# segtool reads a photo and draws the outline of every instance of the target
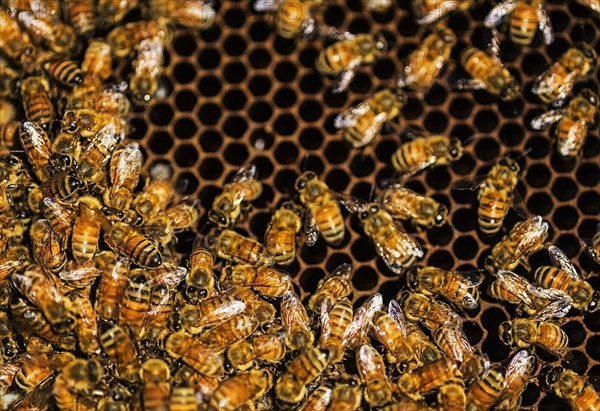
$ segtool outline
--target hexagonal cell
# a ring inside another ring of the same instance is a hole
[[[241,110],[245,105],[247,100],[244,91],[238,89],[234,89],[226,92],[223,96],[222,100],[224,105],[228,110],[235,111]]]
[[[277,107],[282,108],[289,108],[295,105],[297,101],[297,93],[295,89],[290,87],[282,87],[276,91],[273,97],[273,101]]]
[[[202,133],[199,140],[202,150],[206,152],[215,152],[219,150],[223,143],[223,139],[219,133],[220,132],[214,131],[209,130]]]
[[[179,167],[188,167],[192,166],[197,162],[199,155],[197,149],[192,145],[187,144],[185,145],[181,145],[175,150],[174,157],[175,161]]]
[[[220,179],[223,172],[223,165],[221,161],[217,158],[209,157],[205,157],[201,162],[199,167],[199,171],[200,175],[203,179],[210,180],[215,180]]]
[[[194,107],[197,102],[197,98],[194,92],[190,90],[181,90],[176,94],[175,99],[175,103],[178,110],[182,112],[188,112],[193,111]]]
[[[252,104],[248,110],[248,114],[253,121],[260,123],[268,121],[271,117],[273,113],[273,110],[268,102],[257,102]]]
[[[218,67],[221,61],[221,57],[219,53],[216,49],[210,48],[205,48],[198,54],[198,63],[202,69],[214,69]]]
[[[175,52],[180,56],[189,56],[193,54],[196,49],[197,45],[196,41],[194,39],[191,35],[187,34],[180,34],[174,38],[171,44]]]
[[[148,147],[156,154],[166,154],[173,147],[174,143],[169,133],[165,132],[156,131],[149,136],[148,143]]]
[[[170,123],[174,115],[172,108],[166,104],[160,103],[156,104],[150,109],[149,116],[150,119],[154,125],[162,126],[166,125]]]
[[[195,79],[196,74],[196,70],[192,64],[185,62],[179,62],[173,69],[173,74],[178,83],[185,84],[189,83]]]
[[[226,65],[223,70],[223,75],[226,81],[235,84],[241,83],[246,78],[247,72],[246,68],[243,63],[239,62],[233,62]]]
[[[223,20],[225,24],[229,27],[234,28],[240,28],[244,25],[246,21],[246,17],[243,9],[236,8],[231,8],[226,10],[223,16]]]
[[[255,96],[262,96],[267,94],[271,89],[271,80],[267,76],[261,75],[256,75],[249,80],[248,87],[249,91]]]
[[[219,120],[222,114],[221,110],[217,104],[211,103],[204,103],[200,108],[198,112],[198,117],[203,124],[208,125],[212,125],[216,124]]]
[[[198,89],[202,95],[208,97],[215,96],[221,92],[222,86],[220,81],[217,76],[211,75],[208,75],[201,77],[198,83]]]
[[[262,48],[256,48],[249,53],[248,57],[249,61],[253,68],[261,69],[267,67],[271,63],[272,59],[270,53],[266,50]]]
[[[190,138],[196,134],[198,128],[195,122],[192,118],[183,117],[178,119],[177,119],[174,125],[173,130],[177,138],[186,139]]]

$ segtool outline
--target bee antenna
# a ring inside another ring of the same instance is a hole
[[[465,139],[465,140],[461,142],[463,143],[461,144],[466,145],[472,142],[477,136],[477,134],[473,133],[475,134],[473,134]]]
[[[514,158],[509,155],[511,154],[507,155],[512,158],[514,161],[519,160],[523,158],[533,150],[531,147],[526,150],[522,152]]]
[[[309,154],[305,154],[300,164],[300,172],[302,172],[306,171],[307,168],[310,155]]]
[[[373,202],[372,201],[374,197],[376,185],[375,184],[371,184],[371,188],[369,193],[368,200],[369,202]]]

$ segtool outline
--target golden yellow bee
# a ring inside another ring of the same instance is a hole
[[[268,323],[275,317],[276,311],[275,307],[261,298],[251,290],[245,287],[233,286],[226,292],[229,294],[243,301],[245,305],[245,311],[255,316],[261,325],[264,325]]]
[[[492,29],[500,25],[505,17],[509,14],[509,31],[510,39],[515,43],[521,45],[528,45],[532,43],[538,28],[542,33],[546,44],[551,44],[554,38],[549,17],[544,9],[542,0],[503,0],[492,9],[485,19],[484,24],[488,28]]]
[[[514,354],[506,368],[505,377],[505,387],[496,406],[497,410],[505,411],[518,409],[521,402],[521,396],[525,390],[535,368],[536,360],[534,356],[525,350],[521,350]]]
[[[163,70],[163,61],[164,45],[162,41],[159,37],[154,37],[143,40],[137,47],[137,56],[133,63],[133,72],[129,82],[132,95],[132,100],[135,104],[144,105],[151,101],[156,95],[158,88],[158,78],[161,74]]]
[[[81,154],[77,168],[78,173],[85,181],[95,181],[101,179],[103,176],[105,166],[109,161],[112,153],[124,137],[124,130],[118,120],[115,119],[103,125],[99,131],[94,136],[85,149]]]
[[[166,410],[168,406],[171,387],[170,380],[170,370],[167,363],[160,359],[149,359],[142,364],[140,370],[140,378],[143,385],[141,392],[142,401],[145,410]]]
[[[340,114],[334,120],[334,126],[339,129],[344,129],[343,136],[355,148],[361,148],[369,144],[374,138],[378,136],[384,123],[388,122],[399,116],[402,108],[405,104],[407,99],[404,93],[400,90],[393,91],[386,88],[376,93],[370,98]]]
[[[100,40],[95,40],[90,42],[85,52],[81,66],[81,70],[83,71],[86,83],[99,85],[105,81],[110,75],[112,71],[112,58],[110,45],[104,41]],[[102,4],[103,0],[100,1]]]
[[[53,388],[54,399],[59,410],[64,411],[76,409],[93,409],[97,400],[93,398],[92,391],[100,382],[104,375],[103,367],[98,361],[94,360],[78,359],[74,359],[61,369],[61,372],[54,381]]]
[[[0,9],[0,36],[3,40],[2,44],[0,48],[7,57],[19,65],[27,71],[32,70],[36,57],[36,51],[28,36],[22,31],[16,19],[14,19],[8,11],[4,9]]]
[[[167,44],[170,40],[172,34],[169,28],[162,21],[146,20],[141,20],[121,25],[116,27],[109,32],[106,38],[111,48],[114,57],[119,58],[125,57],[133,53],[138,45],[145,39],[152,38],[156,36],[162,39],[163,43]]]
[[[441,386],[454,377],[458,370],[458,365],[452,358],[444,357],[421,367],[411,372],[407,373],[401,375],[397,382],[398,388],[403,394],[414,400],[419,400],[423,398],[423,395],[428,393]]]
[[[195,389],[189,386],[185,385],[185,383],[181,383],[181,385],[173,385],[171,389],[169,400],[170,411],[197,411],[200,404],[198,399],[196,398],[196,394]]]
[[[596,231],[594,235],[591,239],[583,239],[579,241],[589,256],[593,259],[600,264],[600,223],[596,226]]]
[[[97,6],[99,22],[104,27],[116,25],[122,21],[126,15],[138,6],[138,2],[134,0],[99,0]]]
[[[488,410],[493,404],[497,402],[499,396],[506,386],[504,371],[498,368],[492,368],[482,377],[478,379],[470,385],[467,394],[467,409],[472,410]]]
[[[588,382],[586,378],[579,375],[573,371],[557,366],[542,371],[542,380],[544,389],[551,390],[559,397],[567,401],[572,410],[579,411],[600,409],[600,395],[596,389]]]
[[[524,221],[517,223],[508,234],[503,237],[492,249],[491,253],[486,258],[485,263],[485,267],[490,273],[494,273],[500,270],[512,270],[520,264],[528,268],[527,258],[532,254],[542,248],[547,237],[548,233],[548,223],[544,222],[541,216],[535,215]]]
[[[427,24],[431,24],[444,17],[454,11],[466,11],[476,2],[473,0],[452,0],[448,1],[438,0],[411,0],[412,8],[417,18],[416,22],[422,25]]]
[[[250,370],[250,371],[232,376],[223,381],[214,393],[210,400],[207,411],[232,411],[240,409],[243,405],[251,403],[264,395],[272,386],[272,375],[266,370]]]
[[[470,343],[462,328],[454,325],[447,327],[439,327],[432,332],[432,338],[440,349],[449,357],[453,359],[459,363],[462,376],[466,379],[471,379],[480,375],[489,368],[489,360],[485,357],[477,353],[475,349]]]
[[[95,5],[83,0],[74,0],[62,4],[63,6],[63,16],[68,23],[73,26],[73,27],[78,34],[86,37],[90,36],[95,31],[98,19],[96,11]]]
[[[328,296],[331,300],[331,304],[335,304],[339,299],[350,295],[352,291],[351,277],[352,273],[352,266],[349,264],[342,264],[331,273],[321,280],[317,285],[317,290],[310,296],[307,307],[314,312],[320,312],[323,302]]]
[[[14,376],[14,380],[13,385],[25,392],[29,392],[33,390],[45,380],[53,375],[70,362],[75,359],[74,355],[70,353],[62,353],[24,353],[19,359],[20,367]]]
[[[306,393],[306,385],[318,378],[328,365],[328,356],[327,351],[316,347],[312,347],[299,353],[288,365],[285,371],[275,385],[275,396],[281,401],[291,404],[297,404],[303,399]]]
[[[275,33],[285,39],[295,39],[299,37],[303,39],[309,39],[318,35],[320,31],[316,21],[316,11],[320,7],[322,0],[258,0],[254,5],[254,10],[258,12],[270,12],[275,13]]]
[[[199,219],[199,203],[195,200],[185,199],[180,202],[159,213],[155,218],[149,221],[149,225],[156,224],[163,225],[168,229],[176,233],[195,228]]]
[[[135,196],[132,202],[133,206],[140,215],[147,219],[155,216],[166,209],[176,196],[176,190],[168,180],[152,180],[149,184],[145,186],[141,193]]]
[[[333,387],[331,400],[327,409],[329,411],[339,410],[342,411],[354,411],[359,409],[362,399],[362,390],[359,382],[355,377],[343,375],[337,379]]]
[[[179,331],[169,335],[165,343],[165,351],[172,357],[176,359],[180,359],[191,367],[200,374],[208,376],[221,377],[224,373],[224,365],[223,356],[215,352],[195,339],[184,331]]]
[[[248,340],[241,341],[229,347],[227,351],[227,359],[234,368],[243,371],[253,366],[257,361],[271,363],[276,363],[281,360],[286,352],[286,348],[282,338],[278,335],[272,334],[255,335]]]
[[[596,114],[600,105],[598,95],[586,87],[578,93],[568,104],[567,108],[562,108],[550,110],[535,117],[531,122],[531,127],[536,130],[540,130],[548,128],[551,124],[558,122],[554,130],[557,150],[560,155],[566,157],[570,157],[577,156],[584,144],[587,136],[587,131],[594,123]]]
[[[135,274],[131,274],[127,282],[120,305],[119,318],[119,324],[127,327],[132,331],[133,335],[139,335],[144,323],[150,305],[151,289],[150,276],[142,271]]]
[[[537,268],[533,275],[534,281],[544,287],[561,291],[567,294],[572,300],[572,306],[575,308],[585,312],[595,312],[600,306],[600,291],[595,290],[593,286],[582,278],[568,258],[561,249],[555,246],[549,246],[548,251],[554,266],[542,266]]]
[[[53,19],[37,11],[22,11],[17,14],[18,19],[24,28],[30,35],[31,38],[36,44],[48,47],[49,49],[58,54],[63,54],[70,55],[77,51],[78,46],[79,46],[76,33],[72,26],[63,23],[59,21],[53,21]]]
[[[368,337],[375,314],[383,309],[383,299],[381,293],[375,293],[364,301],[362,305],[355,310],[352,321],[345,330],[342,340],[342,347],[350,349],[354,349],[363,344],[367,344]]]
[[[58,82],[66,86],[71,87],[83,83],[83,72],[76,62],[59,57],[54,57],[44,61],[42,66],[49,75]]]
[[[122,148],[118,148],[114,151],[110,161],[110,178],[111,184],[109,189],[104,191],[103,200],[106,205],[117,210],[127,210],[132,202],[133,192],[138,183],[140,171],[143,160],[142,154],[137,143],[131,143]]]
[[[333,304],[332,300],[327,296],[322,303],[320,314],[321,332],[318,344],[319,347],[329,351],[329,362],[333,364],[337,363],[343,360],[345,348],[343,338],[347,328],[349,327],[353,319],[353,310],[351,302],[347,297],[343,297]]]
[[[53,231],[64,241],[70,236],[76,213],[68,206],[53,198],[46,197],[44,198],[41,206],[41,210]]]
[[[51,145],[50,140],[44,129],[34,122],[28,121],[24,121],[21,125],[19,131],[19,137],[23,148],[27,156],[27,158],[36,176],[43,182],[49,179],[51,175],[49,168],[51,155]]]
[[[110,226],[108,230],[103,229],[104,233],[104,239],[110,248],[128,258],[134,263],[143,267],[156,267],[162,264],[162,259],[159,251],[154,244],[144,236],[125,223],[117,222]]]
[[[380,407],[390,402],[392,395],[392,389],[387,377],[385,366],[383,359],[377,351],[371,345],[362,345],[357,349],[356,358],[356,363],[360,377],[365,387],[364,397],[367,403],[373,407]]]
[[[414,174],[430,166],[435,167],[435,166],[446,165],[461,158],[463,153],[463,147],[461,141],[455,137],[450,138],[439,135],[432,135],[414,138],[413,140],[401,144],[391,157],[392,166],[400,173],[410,175]]]
[[[11,324],[11,322],[6,312],[4,311],[0,311],[0,358],[3,363],[13,360],[17,356],[21,350],[18,343],[16,339],[16,335]]]
[[[442,25],[433,28],[429,34],[422,40],[417,49],[409,55],[397,80],[397,86],[403,88],[405,87],[416,90],[420,98],[423,98],[425,94],[437,79],[440,75],[450,57],[451,51],[457,41],[456,36],[452,30]]]
[[[420,293],[412,292],[405,297],[403,304],[403,311],[407,318],[413,321],[418,321],[431,330],[435,330],[441,326],[448,327],[453,326],[462,327],[462,319],[449,305],[426,296]]]
[[[215,236],[209,236],[208,240],[212,248],[220,258],[240,264],[248,264],[258,266],[268,266],[273,265],[274,261],[264,246],[260,243],[252,238],[246,237],[232,230],[224,229]]]
[[[135,344],[129,334],[119,326],[106,323],[100,324],[100,342],[103,350],[116,367],[116,373],[122,378],[130,382],[137,382],[139,378],[139,372],[140,364]]]
[[[236,342],[245,339],[255,332],[259,325],[259,321],[253,316],[245,314],[239,314],[222,322],[218,325],[202,334],[200,338],[201,343],[216,352],[221,352]]]
[[[485,52],[475,47],[468,47],[461,53],[460,62],[464,69],[473,78],[469,79],[458,79],[454,85],[458,90],[478,90],[483,89],[494,95],[498,95],[502,101],[509,101],[517,99],[520,92],[520,88],[519,84],[508,69],[502,63],[498,55],[498,45],[491,48],[492,54],[491,56]]]
[[[300,207],[291,202],[287,201],[278,209],[274,213],[265,233],[264,242],[266,249],[272,256],[275,262],[280,265],[288,265],[292,263],[296,257],[297,251],[297,236],[302,227],[302,216]]]
[[[205,246],[205,239],[201,237],[197,237],[194,242],[190,256],[189,261],[190,268],[185,280],[186,287],[185,294],[190,303],[195,304],[199,303],[214,287],[215,282],[213,272],[214,260],[214,256],[211,250]]]
[[[71,242],[71,249],[73,256],[78,263],[82,263],[91,260],[98,250],[100,234],[101,222],[98,216],[100,208],[100,203],[95,197],[87,196],[79,199],[79,212],[73,223]]]
[[[532,92],[538,96],[544,103],[551,103],[555,106],[561,105],[564,100],[570,95],[575,84],[583,79],[597,64],[598,57],[596,52],[593,47],[583,42],[575,43],[575,44],[564,53],[549,69],[545,71],[536,78],[532,87]]]
[[[250,287],[266,298],[280,298],[284,293],[292,288],[292,277],[286,272],[269,267],[256,267],[248,265],[237,265],[232,267],[230,266],[224,268],[222,272],[221,284],[236,284],[241,286]]]
[[[186,330],[193,334],[198,334],[205,328],[219,324],[243,312],[246,307],[244,301],[238,299],[235,295],[229,294],[225,294],[206,299],[194,305],[188,304],[181,308],[180,313],[181,323]]]
[[[12,101],[1,96],[4,94],[0,89],[0,124],[3,124],[12,122],[16,119],[17,115],[17,109],[15,105]]]
[[[178,25],[188,28],[199,30],[203,30],[208,28],[214,24],[216,13],[210,1],[196,0],[187,0],[181,3],[174,3],[168,0],[150,0],[149,3],[151,15],[158,20],[164,19],[168,20],[171,24]]]
[[[326,385],[321,385],[312,392],[304,403],[299,407],[299,411],[325,411],[331,402],[332,394],[332,388]]]
[[[388,50],[388,46],[387,41],[383,35],[379,33],[375,34],[361,34],[353,35],[345,32],[343,40],[336,42],[322,50],[316,59],[315,66],[320,73],[324,75],[339,76],[337,86],[333,89],[333,93],[340,93],[347,89],[353,79],[358,68],[363,64],[372,64]]]
[[[477,286],[481,284],[483,280],[480,272],[476,271],[468,272],[448,271],[429,266],[420,268],[415,267],[407,270],[407,282],[410,288],[429,296],[440,295],[457,305],[469,309],[475,309],[478,305],[479,294]]]
[[[451,380],[440,387],[437,397],[437,400],[440,407],[440,411],[452,411],[465,410],[467,401],[466,397],[464,384],[461,382]]]
[[[116,320],[119,314],[119,306],[126,287],[128,283],[129,265],[129,261],[123,258],[117,260],[114,253],[112,257],[102,269],[102,272],[98,286],[95,302],[95,308],[99,317],[110,322]]]
[[[5,147],[14,148],[16,147],[18,139],[18,134],[21,123],[20,121],[10,121],[6,122],[0,122],[0,145]]]
[[[61,240],[52,230],[47,220],[40,219],[31,225],[29,232],[32,241],[31,252],[34,259],[43,269],[53,273],[58,273],[65,267],[67,260],[65,249]]]
[[[305,308],[297,295],[292,289],[283,293],[281,304],[281,317],[283,326],[285,330],[285,345],[291,350],[296,350],[310,347],[313,343],[315,338],[310,326],[308,316]]]
[[[89,355],[100,353],[100,343],[96,313],[92,305],[90,298],[90,292],[88,287],[84,289],[77,289],[69,293],[68,296],[72,303],[77,309],[75,319],[74,331],[78,338],[79,346],[82,351]]]

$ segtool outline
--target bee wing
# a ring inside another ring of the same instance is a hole
[[[120,154],[118,158],[114,176],[110,176],[113,180],[113,188],[118,189],[124,186],[131,175],[139,176],[140,169],[142,165],[143,159],[142,154],[137,143],[130,143]],[[136,187],[131,187],[132,189]]]
[[[34,387],[27,393],[11,406],[10,410],[23,410],[38,411],[49,409],[50,405],[50,399],[53,398],[53,394],[54,380],[53,375],[49,376],[36,386]]]
[[[542,130],[547,128],[554,123],[560,120],[564,115],[567,109],[562,108],[560,109],[555,109],[547,111],[535,117],[531,120],[530,125],[534,130]]]
[[[308,319],[306,315],[297,315],[297,313],[305,313],[305,309],[297,294],[293,291],[290,290],[285,292],[282,297],[281,306],[281,313],[282,319],[284,324],[299,324],[302,328],[307,329],[311,329],[308,323]]]
[[[526,350],[521,350],[514,355],[507,366],[505,373],[506,386],[510,387],[515,384],[524,377],[527,379],[533,371],[535,366],[535,357]]]
[[[492,28],[497,27],[501,23],[505,16],[511,13],[514,9],[516,5],[516,0],[505,0],[495,6],[488,14],[485,18],[484,25],[488,28]]]
[[[356,213],[360,212],[366,208],[367,202],[364,200],[354,196],[342,193],[334,193],[334,195],[341,205],[343,205],[348,211],[352,213]]]
[[[361,139],[360,144],[356,146],[358,148],[363,147],[369,144],[380,132],[382,127],[385,122],[387,117],[387,113],[380,113],[376,115],[371,124],[365,131],[363,136]]]
[[[555,80],[555,75],[550,73],[550,68],[540,74],[534,81],[531,91],[535,94],[540,95],[552,91],[552,85]]]
[[[538,12],[539,28],[543,35],[545,43],[549,45],[553,42],[554,38],[553,32],[550,20],[541,2],[538,5]]]
[[[523,277],[517,274],[510,271],[505,270],[501,270],[496,273],[497,280],[503,284],[504,288],[512,293],[518,297],[524,304],[528,306],[532,306],[533,302],[529,293],[531,284]]]
[[[481,80],[464,78],[456,78],[450,77],[449,80],[450,87],[456,90],[463,91],[483,90],[487,89],[487,84]]]
[[[452,183],[452,189],[461,190],[469,190],[473,191],[479,188],[480,186],[485,180],[488,175],[484,174],[482,175],[473,176],[469,177],[461,178]]]
[[[553,245],[548,248],[548,252],[553,265],[563,270],[569,274],[572,278],[576,280],[580,280],[581,276],[577,272],[575,268],[563,251],[559,248]]]
[[[22,11],[17,14],[18,19],[25,28],[29,31],[40,37],[46,41],[54,42],[54,35],[52,31],[52,25],[46,23],[37,17],[34,11]]]
[[[0,386],[5,387],[10,386],[14,380],[16,373],[20,370],[23,364],[20,360],[15,362],[9,362],[0,364]]]
[[[321,332],[320,341],[326,341],[330,338],[331,334],[331,325],[330,318],[329,314],[332,307],[332,301],[330,297],[325,297],[321,305],[320,314]]]
[[[538,298],[554,302],[559,301],[563,301],[565,304],[572,305],[572,298],[568,295],[562,291],[553,289],[547,289],[536,285],[530,284],[527,288],[528,293]],[[565,314],[569,311],[567,310]]]
[[[588,238],[580,239],[580,243],[588,255],[593,259],[599,264],[600,264],[600,254],[595,248],[593,239]]]
[[[421,17],[416,20],[418,24],[423,25],[427,25],[433,23],[450,12],[454,10],[459,7],[459,1],[453,0],[445,1],[438,6],[438,7],[427,14]]]
[[[465,283],[470,287],[477,287],[483,282],[484,278],[482,274],[483,270],[473,270],[469,271],[455,271],[454,274],[460,276],[461,281]]]
[[[363,342],[370,331],[373,317],[377,311],[381,310],[383,306],[382,294],[376,293],[364,302],[362,306],[355,310],[353,319],[346,329],[342,338],[342,345],[346,348],[353,348],[359,345]]]
[[[472,353],[473,350],[461,327],[456,326],[452,326],[450,327],[440,327],[434,331],[437,333],[444,333],[444,337],[448,343],[447,346],[450,352],[446,354],[456,361],[463,362],[466,353]]]
[[[71,269],[63,270],[59,273],[59,277],[67,282],[72,281],[76,282],[84,280],[91,280],[95,278],[101,274],[101,271],[92,265],[81,265]]]
[[[549,320],[553,318],[561,318],[565,316],[570,310],[571,306],[570,302],[563,300],[558,300],[550,303],[538,312],[531,318],[537,321],[545,321]]]
[[[310,210],[307,210],[305,214],[304,223],[304,231],[307,235],[306,240],[306,244],[309,246],[313,246],[317,242],[320,231],[318,227]]]
[[[331,278],[336,276],[340,276],[344,278],[349,279],[352,273],[352,265],[348,263],[343,263],[332,271],[332,273],[327,276],[326,275],[326,279]]]
[[[568,74],[561,82],[559,89],[559,93],[556,99],[552,104],[553,107],[558,107],[563,106],[564,102],[571,92],[573,88],[577,78],[577,74],[573,71]]]
[[[346,112],[338,114],[334,120],[334,127],[339,129],[353,127],[356,123],[358,118],[368,112],[370,108],[370,104],[369,100],[365,100],[358,105],[354,107],[349,108]]]
[[[353,79],[355,75],[356,70],[359,66],[362,60],[361,58],[356,58],[351,61],[346,70],[342,72],[338,78],[338,82],[336,87],[331,91],[335,94],[341,93],[346,90]]]
[[[403,260],[406,255],[413,255],[418,258],[422,258],[424,254],[423,251],[417,241],[410,235],[401,230],[397,224],[395,224],[394,229],[399,237],[398,242],[399,246],[394,248],[390,247],[385,243],[376,238],[372,238],[374,243],[375,248],[378,254],[384,261],[390,270],[396,274],[400,275],[402,273],[403,267],[399,262]]]
[[[258,0],[254,3],[253,9],[257,12],[273,12],[277,10],[282,1],[283,0]]]
[[[530,213],[525,202],[523,198],[515,188],[512,193],[512,201],[511,206],[516,213],[522,218],[527,219]]]
[[[161,270],[160,274],[150,280],[149,282],[152,286],[163,285],[163,284],[173,288],[177,287],[180,282],[184,279],[188,271],[185,267],[179,266],[174,268],[170,270]]]
[[[388,314],[398,325],[402,335],[406,337],[407,333],[406,326],[406,321],[400,306],[396,300],[390,300],[388,307]]]
[[[232,180],[232,182],[241,182],[251,180],[255,180],[258,175],[258,167],[254,164],[250,163],[245,165],[238,170]]]

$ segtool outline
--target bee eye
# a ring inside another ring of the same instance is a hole
[[[458,154],[458,150],[457,148],[453,148],[450,150],[450,154],[452,157],[456,157]]]
[[[306,185],[306,181],[302,179],[303,180],[299,180],[297,184],[297,188],[301,189],[305,187]]]
[[[442,214],[438,214],[435,216],[435,220],[436,224],[440,224],[443,220],[444,218]]]
[[[367,212],[363,212],[361,213],[360,213],[359,217],[362,221],[363,220],[367,219],[368,215],[368,213]]]
[[[373,205],[372,207],[371,205],[370,212],[373,213],[377,213],[379,211],[379,207],[377,205]]]

